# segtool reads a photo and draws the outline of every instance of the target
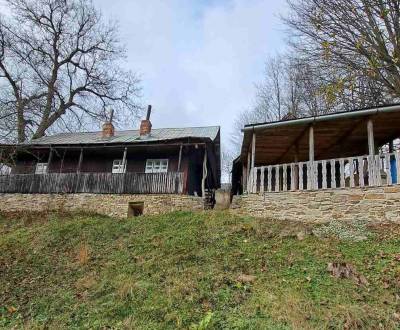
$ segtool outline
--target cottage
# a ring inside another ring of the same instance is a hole
[[[204,197],[220,187],[220,127],[153,128],[150,119],[151,107],[149,107],[146,119],[141,121],[139,130],[116,131],[111,120],[104,124],[101,132],[73,133],[63,133],[40,138],[18,145],[1,145],[3,159],[12,160],[11,174],[0,176],[0,193],[45,194],[61,193],[66,194],[174,194]]]
[[[244,127],[244,138],[240,157],[233,162],[232,180],[234,195],[246,194],[240,201],[246,200],[248,210],[255,208],[259,215],[274,215],[279,218],[309,218],[328,219],[344,217],[348,211],[364,218],[372,217],[389,220],[400,219],[400,191],[397,185],[400,181],[400,153],[394,149],[394,141],[400,137],[400,105],[391,105],[298,119],[288,119],[276,122],[252,124]],[[378,198],[380,202],[367,202]],[[262,199],[257,199],[256,195],[262,195]],[[372,207],[371,211],[365,211]]]

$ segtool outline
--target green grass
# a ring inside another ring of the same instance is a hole
[[[53,328],[90,329],[103,328],[130,329],[284,329],[331,328],[347,329],[358,328],[397,328],[400,311],[400,229],[395,225],[372,228],[367,240],[358,242],[340,241],[333,238],[321,239],[309,234],[303,241],[296,238],[298,232],[312,230],[299,224],[233,216],[228,213],[209,212],[205,213],[176,213],[160,216],[147,216],[124,220],[85,215],[3,215],[0,220],[0,328]],[[358,286],[353,280],[333,278],[326,270],[328,262],[350,262],[369,282],[368,286]],[[238,278],[242,274],[255,276],[255,280],[248,283],[241,283]]]

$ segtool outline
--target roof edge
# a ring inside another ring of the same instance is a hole
[[[242,130],[242,132],[254,131],[262,129],[279,127],[284,126],[289,126],[305,124],[311,124],[315,122],[321,122],[336,119],[356,117],[367,116],[376,114],[380,113],[384,113],[400,111],[400,104],[395,104],[393,105],[383,106],[358,110],[334,113],[317,116],[308,117],[290,120],[265,123],[250,124],[245,126]]]

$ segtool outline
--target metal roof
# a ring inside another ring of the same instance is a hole
[[[115,136],[108,138],[102,138],[102,131],[94,132],[72,133],[62,133],[50,136],[46,136],[30,141],[23,143],[25,145],[52,145],[95,144],[136,144],[163,141],[174,140],[188,138],[198,138],[209,139],[213,141],[217,138],[220,128],[219,126],[211,126],[207,127],[197,127],[175,128],[164,128],[152,129],[150,136],[140,136],[139,130],[133,130],[115,131]]]

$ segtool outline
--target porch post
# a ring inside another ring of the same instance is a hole
[[[369,119],[367,124],[368,136],[368,142],[369,152],[369,156],[374,156],[375,154],[375,147],[374,138],[373,123],[372,119]]]
[[[312,126],[310,126],[309,131],[309,160],[310,162],[314,162],[314,127]]]
[[[251,162],[251,154],[250,149],[247,154],[247,158],[246,175],[246,192],[249,193],[249,188],[250,180]]]
[[[205,145],[204,155],[203,164],[203,169],[202,186],[202,197],[204,200],[205,196],[205,182],[208,174],[207,169],[207,146]]]
[[[47,165],[47,173],[50,173],[50,165],[52,160],[53,154],[53,149],[51,146],[50,149]]]
[[[242,187],[244,193],[247,189],[247,169],[246,164],[244,161],[242,164]]]
[[[309,167],[308,176],[309,176],[308,181],[309,185],[308,189],[315,189],[315,183],[316,181],[314,167],[314,128],[312,124],[309,128],[309,162],[308,169]]]
[[[127,147],[125,147],[123,155],[122,163],[124,172],[125,174],[126,169],[126,165],[127,151]]]
[[[369,119],[367,123],[368,143],[369,156],[368,167],[368,181],[370,186],[375,185],[377,180],[376,176],[381,174],[376,172],[377,171],[375,159],[375,144],[374,137],[373,120]]]
[[[256,192],[255,189],[256,191],[255,187],[257,183],[256,180],[257,179],[254,171],[255,163],[255,156],[256,138],[256,134],[257,133],[253,132],[252,140],[251,157],[251,165],[250,176],[251,180],[250,185],[250,192]]]
[[[78,175],[81,171],[81,167],[83,159],[83,148],[80,149],[80,154],[78,164],[77,171]]]
[[[183,146],[181,143],[179,153],[178,165],[177,172],[180,172],[181,168],[182,152]]]

